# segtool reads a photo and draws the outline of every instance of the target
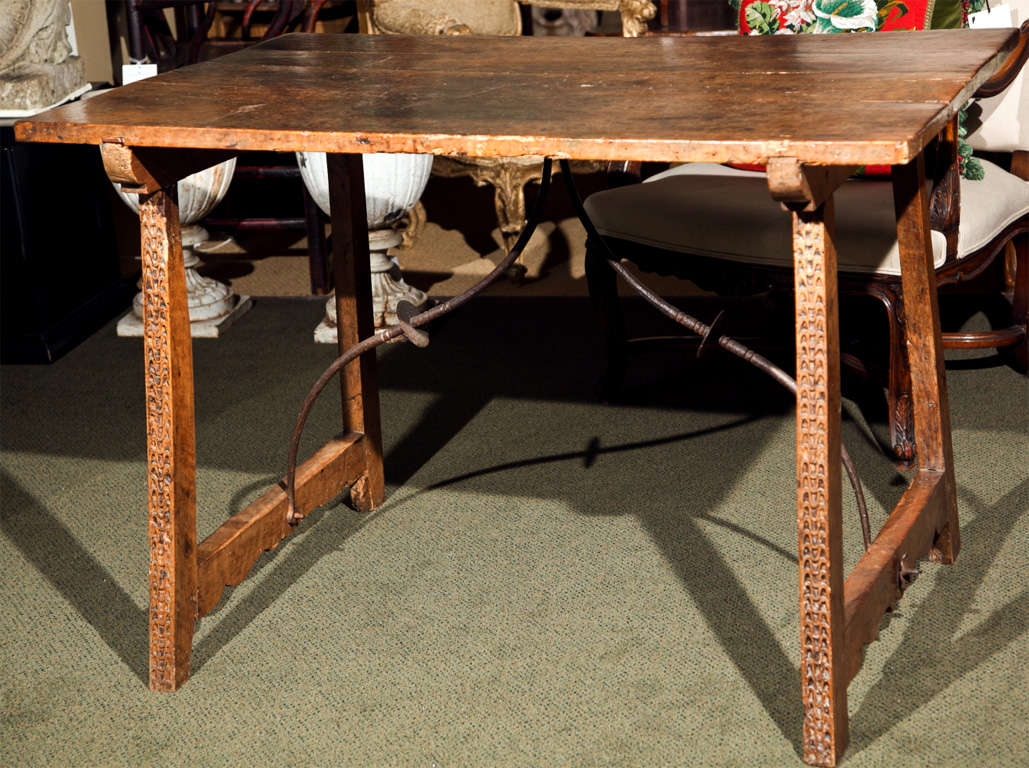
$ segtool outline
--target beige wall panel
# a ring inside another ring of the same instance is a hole
[[[113,82],[111,55],[109,43],[106,4],[104,0],[71,0],[72,10],[79,54],[85,61],[86,79],[91,82]]]

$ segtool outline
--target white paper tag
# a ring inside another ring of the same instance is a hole
[[[156,64],[132,64],[128,65],[122,65],[122,85],[126,85],[150,77],[156,76],[158,73]]]
[[[1005,4],[991,7],[969,15],[969,25],[971,29],[1001,28],[1014,27],[1016,25],[1012,16],[1012,9],[1010,5]]]

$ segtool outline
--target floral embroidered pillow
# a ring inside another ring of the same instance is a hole
[[[966,21],[964,4],[958,0],[874,0],[729,0],[739,11],[738,25],[741,34],[837,33],[859,31],[915,30],[962,27]]]

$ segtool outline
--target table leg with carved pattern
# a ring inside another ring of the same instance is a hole
[[[843,673],[844,635],[844,584],[841,526],[840,425],[841,419],[839,333],[836,281],[836,254],[833,241],[833,197],[810,212],[793,212],[793,235],[796,299],[797,434],[796,443],[802,695],[804,709],[803,752],[806,763],[833,767],[842,755],[848,741],[847,680]]]
[[[228,151],[128,147],[117,137],[100,145],[108,178],[140,196],[147,442],[149,543],[150,553],[150,688],[161,691],[176,691],[188,678],[193,633],[198,618],[215,609],[225,587],[241,584],[262,552],[272,549],[298,527],[289,518],[284,479],[198,542],[196,528],[194,383],[186,285],[176,196],[178,179],[232,157]],[[295,468],[297,520],[352,486],[354,505],[363,510],[373,509],[384,500],[381,435],[374,350],[342,372],[344,431]],[[345,344],[372,334],[368,244],[361,156],[329,156],[341,340]]]
[[[804,707],[803,750],[805,761],[812,765],[835,766],[848,742],[847,686],[861,666],[864,647],[876,637],[883,614],[899,599],[915,574],[917,561],[927,555],[938,562],[953,562],[959,543],[949,417],[928,216],[929,203],[923,156],[892,171],[905,311],[905,341],[911,372],[911,394],[919,470],[884,526],[845,581],[843,571],[841,518],[839,337],[832,190],[847,171],[804,167],[788,160],[768,162],[771,193],[792,209],[796,299],[797,429],[797,482],[802,694]]]
[[[149,584],[150,689],[162,691],[176,690],[188,677],[192,639],[197,612],[198,561],[196,536],[195,447],[192,351],[175,185],[141,197],[140,205],[147,439],[147,466],[150,561]]]

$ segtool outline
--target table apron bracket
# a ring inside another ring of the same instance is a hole
[[[235,157],[239,153],[228,150],[171,149],[148,147],[130,147],[125,145],[121,139],[114,138],[106,140],[100,146],[105,171],[111,181],[121,185],[123,191],[128,193],[149,194],[176,184],[180,179]]]
[[[800,163],[796,158],[773,157],[768,159],[766,168],[769,188],[772,196],[790,210],[813,212],[827,200],[837,188],[859,169],[859,166],[818,166]]]

